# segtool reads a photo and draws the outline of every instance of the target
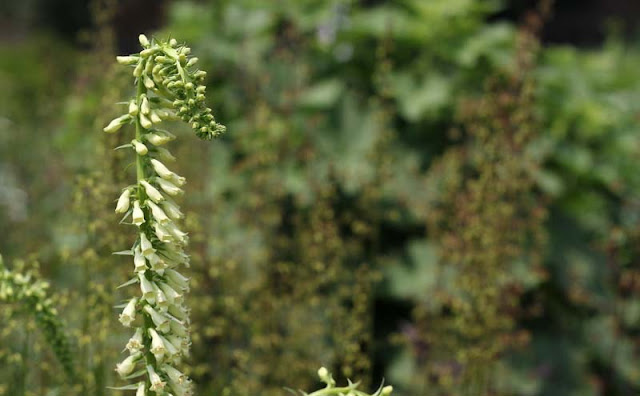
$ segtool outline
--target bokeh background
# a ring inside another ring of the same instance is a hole
[[[133,237],[113,213],[114,199],[132,177],[126,154],[113,151],[131,131],[106,136],[101,130],[120,110],[116,103],[131,96],[134,87],[126,68],[115,65],[114,55],[138,52],[137,35],[143,33],[187,41],[207,73],[208,103],[229,132],[217,142],[199,142],[177,124],[176,167],[189,181],[184,200],[191,239],[193,346],[190,371],[201,395],[285,395],[284,387],[308,389],[319,386],[314,373],[323,364],[342,381],[352,377],[373,390],[384,377],[398,396],[457,395],[637,395],[640,391],[640,147],[640,3],[626,0],[485,1],[465,0],[174,0],[21,0],[0,3],[0,251],[11,268],[47,278],[71,343],[79,378],[68,381],[32,318],[20,306],[0,302],[0,395],[115,395],[105,387],[122,385],[112,371],[128,335],[120,328],[114,308],[126,295],[114,288],[126,280],[132,265],[110,252],[128,249]]]

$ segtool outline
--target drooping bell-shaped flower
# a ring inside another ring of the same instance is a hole
[[[128,303],[125,307],[122,312],[119,316],[119,321],[126,327],[130,327],[132,322],[135,320],[136,314],[136,306],[138,299],[134,296]]]

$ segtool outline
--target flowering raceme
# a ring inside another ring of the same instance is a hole
[[[224,132],[224,126],[216,122],[205,102],[205,87],[201,85],[206,73],[194,68],[198,58],[190,57],[190,48],[178,44],[174,38],[168,41],[148,40],[143,34],[138,37],[143,48],[139,54],[116,57],[120,64],[131,66],[136,80],[136,96],[127,102],[127,113],[114,119],[103,130],[110,134],[129,124],[135,125],[135,138],[118,149],[130,149],[135,153],[137,182],[123,190],[117,201],[115,212],[125,215],[137,229],[138,237],[131,249],[120,254],[133,256],[135,276],[124,285],[138,285],[140,292],[123,304],[119,319],[123,326],[136,329],[125,347],[129,355],[115,367],[120,376],[134,382],[118,389],[136,390],[136,396],[152,394],[182,396],[193,394],[191,380],[179,370],[183,358],[189,355],[189,310],[184,304],[184,295],[189,289],[188,278],[181,274],[179,268],[189,266],[189,257],[184,251],[189,236],[175,223],[184,217],[178,205],[171,198],[182,194],[186,179],[172,171],[163,162],[175,161],[175,157],[162,146],[176,138],[170,132],[157,128],[162,121],[182,120],[190,124],[200,139],[210,140]]]

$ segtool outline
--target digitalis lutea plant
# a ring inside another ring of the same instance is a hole
[[[66,330],[51,297],[46,294],[50,284],[40,278],[31,271],[23,273],[10,270],[5,267],[0,255],[0,302],[15,303],[22,304],[27,312],[33,315],[45,338],[53,350],[69,380],[72,384],[77,379],[76,375],[71,344],[66,335]]]
[[[193,395],[191,380],[180,370],[181,360],[189,354],[189,311],[184,304],[184,295],[189,289],[188,278],[179,272],[179,266],[189,267],[189,256],[183,251],[189,237],[176,224],[184,216],[173,198],[182,194],[185,178],[171,171],[164,163],[175,161],[173,155],[162,146],[176,138],[173,134],[158,127],[161,122],[177,120],[187,121],[201,139],[209,140],[224,132],[225,127],[217,123],[205,103],[205,87],[201,84],[207,72],[194,69],[198,59],[190,56],[190,49],[173,39],[168,41],[150,40],[141,34],[139,40],[143,48],[139,54],[117,57],[118,63],[133,67],[137,95],[126,103],[127,112],[111,121],[103,130],[108,133],[113,133],[130,124],[135,126],[135,138],[118,149],[131,149],[135,155],[137,182],[124,189],[117,201],[115,211],[126,216],[137,229],[138,237],[130,250],[118,253],[132,256],[135,276],[124,285],[138,285],[140,292],[125,303],[119,319],[124,326],[135,328],[134,332],[126,346],[129,356],[117,365],[116,370],[121,377],[135,383],[117,389],[136,390],[136,396],[154,395],[173,396]]]

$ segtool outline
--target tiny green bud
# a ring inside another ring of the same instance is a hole
[[[176,47],[178,44],[177,40],[175,38],[171,38],[169,42],[169,45],[172,47]]]

